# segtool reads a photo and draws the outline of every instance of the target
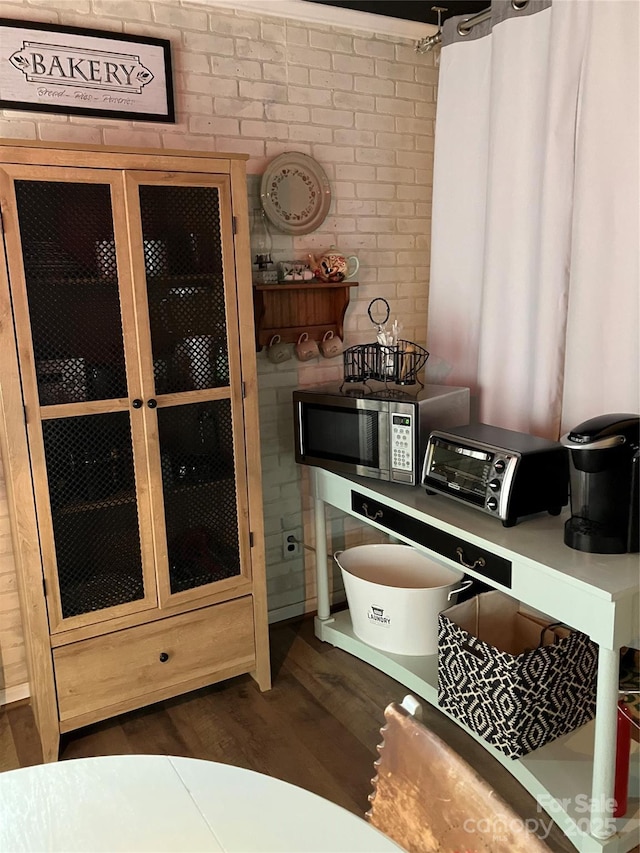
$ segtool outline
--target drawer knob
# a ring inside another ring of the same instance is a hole
[[[159,656],[159,661],[162,663],[167,662],[169,659],[169,654],[165,652],[161,652]]]

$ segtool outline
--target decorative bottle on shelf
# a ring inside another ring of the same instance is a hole
[[[252,210],[251,237],[252,249],[255,253],[254,267],[257,269],[254,273],[254,282],[262,284],[275,284],[278,280],[278,272],[274,269],[271,256],[272,240],[268,227],[265,211],[261,208]]]

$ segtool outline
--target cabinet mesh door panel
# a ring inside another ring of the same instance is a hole
[[[229,386],[229,379],[219,197],[218,188],[203,186],[144,186],[139,187],[146,277],[156,394],[160,394]]]
[[[143,598],[144,592],[129,412],[119,412],[44,421],[42,425],[63,618],[99,610]]]
[[[158,409],[158,414],[165,514],[167,534],[171,592],[176,593],[241,574],[238,539],[238,518],[234,467],[231,408],[229,399]]]
[[[19,180],[15,186],[40,405],[48,405],[125,397],[127,392],[110,189],[109,185]]]

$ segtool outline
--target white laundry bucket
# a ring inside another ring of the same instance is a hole
[[[389,544],[372,544],[359,546],[336,552],[334,558],[341,570],[354,632],[357,637],[375,648],[401,655],[432,655],[437,653],[438,613],[455,603],[455,595],[471,585],[472,581],[463,581],[463,572],[445,566],[429,558],[410,546]]]

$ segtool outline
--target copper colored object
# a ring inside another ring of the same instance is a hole
[[[545,853],[550,849],[527,827],[525,823],[465,761],[402,706],[392,702],[385,710],[385,725],[381,731],[384,740],[378,748],[380,757],[375,763],[377,774],[372,781],[374,792],[369,798],[372,807],[366,816],[371,823],[410,853]],[[545,818],[542,830],[547,827],[549,818]]]

